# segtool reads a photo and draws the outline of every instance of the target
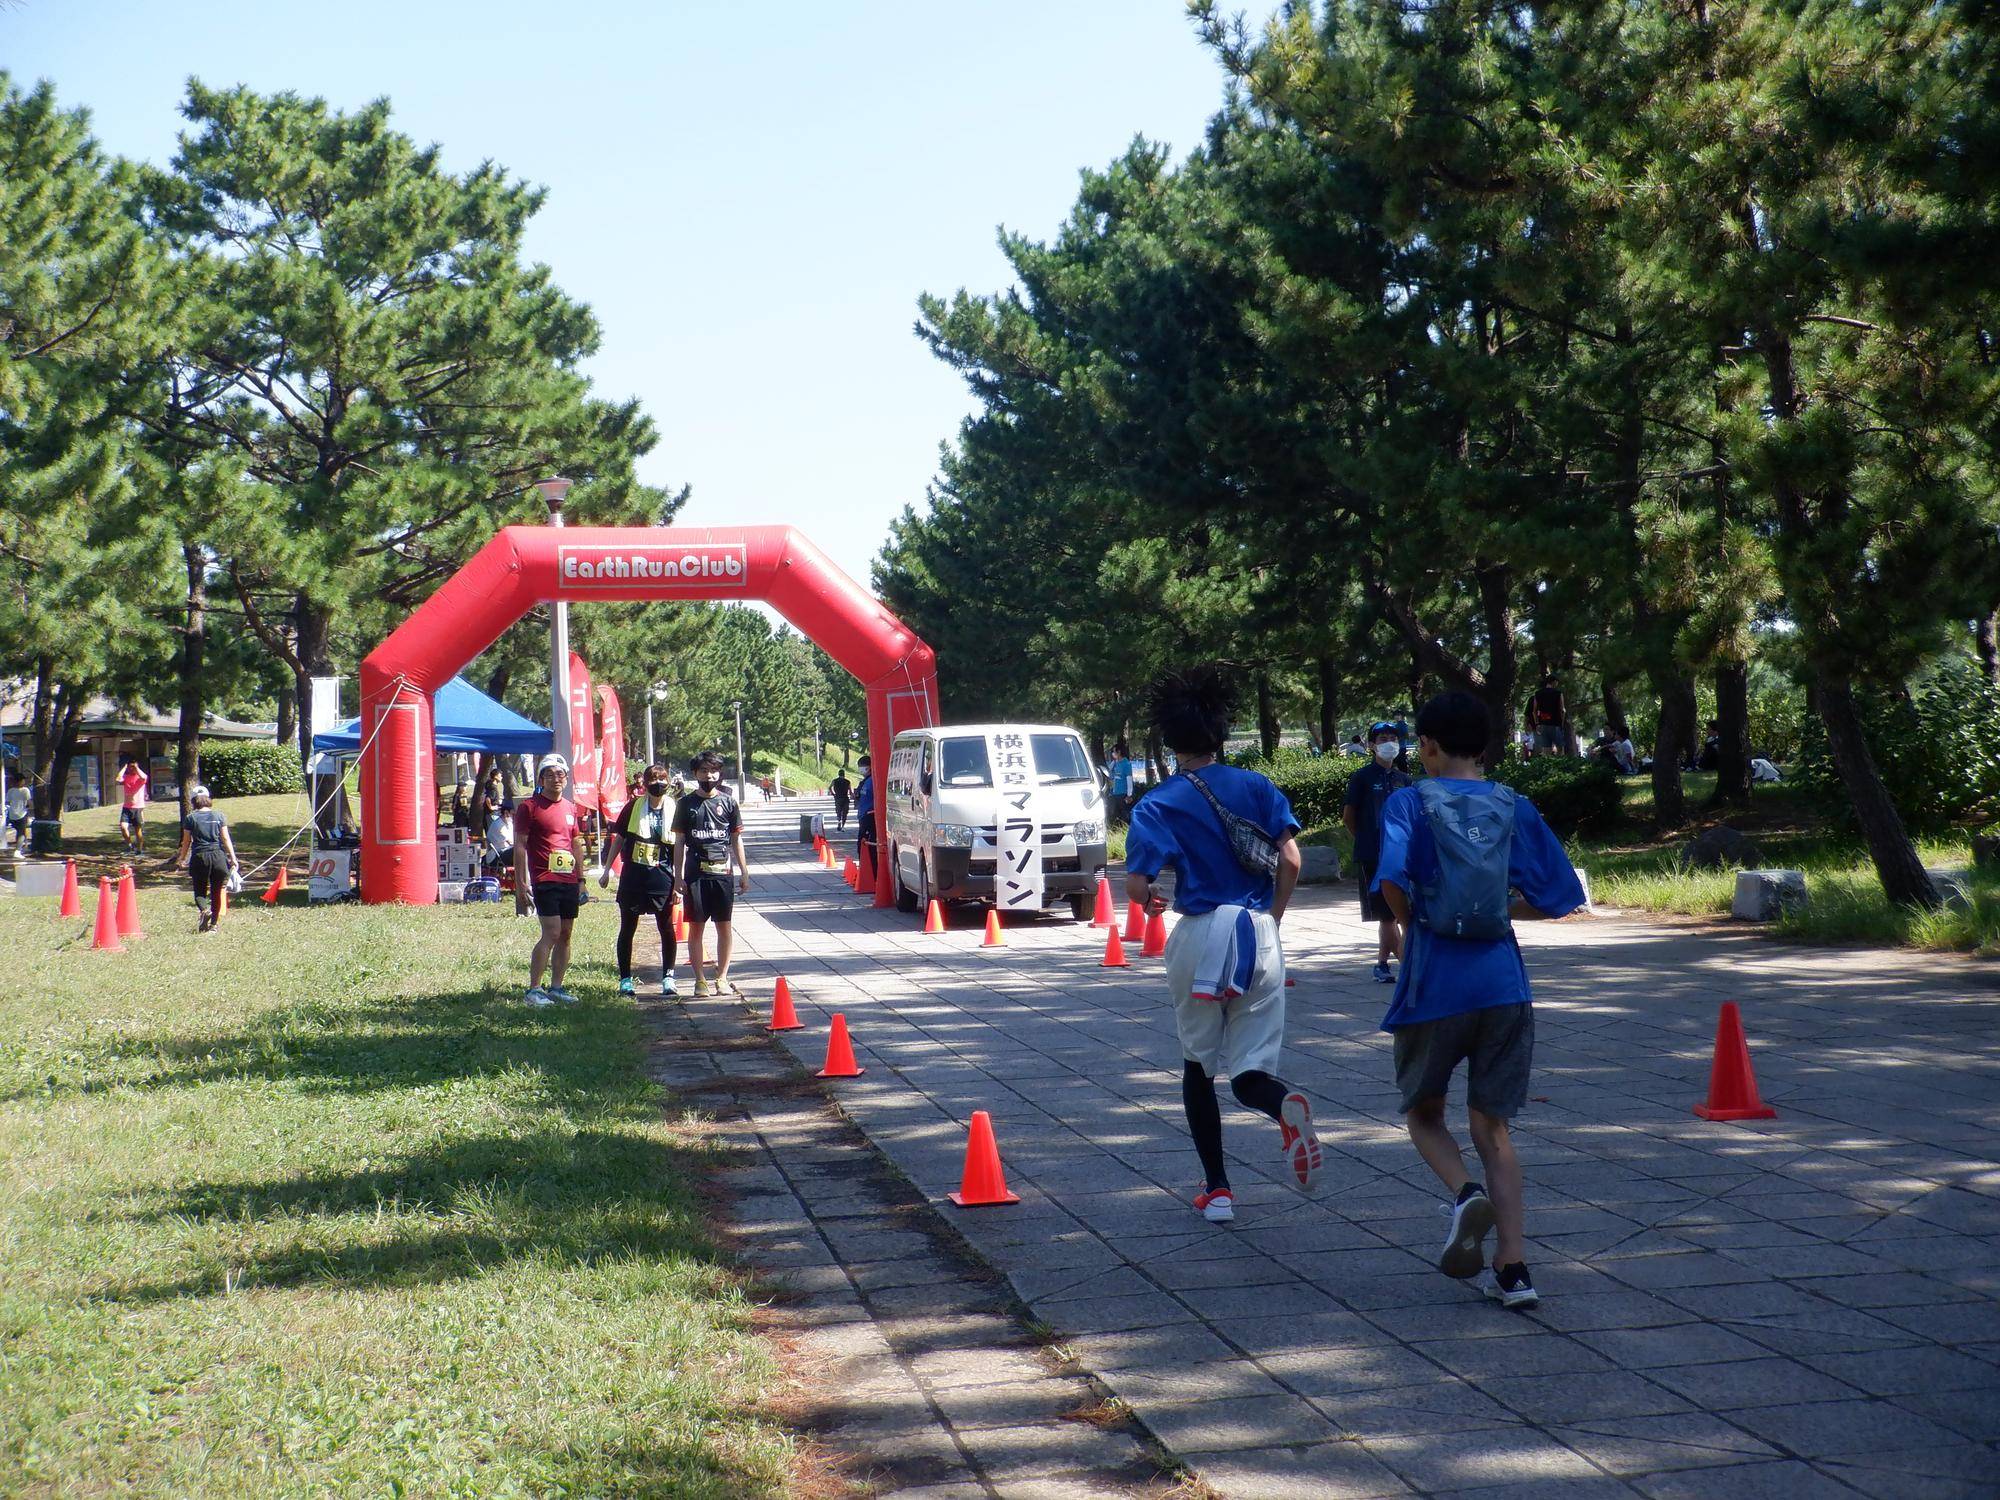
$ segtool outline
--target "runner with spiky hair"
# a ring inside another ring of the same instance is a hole
[[[1193,1203],[1211,1223],[1234,1219],[1234,1197],[1227,1173],[1214,1079],[1227,1072],[1235,1098],[1281,1124],[1281,1150],[1299,1187],[1309,1186],[1323,1159],[1307,1098],[1277,1076],[1285,1019],[1285,965],[1278,928],[1299,876],[1298,823],[1286,798],[1265,775],[1220,764],[1235,698],[1233,677],[1222,667],[1205,666],[1163,675],[1150,689],[1150,721],[1157,735],[1178,757],[1178,771],[1132,807],[1126,859],[1128,897],[1154,916],[1166,908],[1155,881],[1168,865],[1176,869],[1173,904],[1180,917],[1166,944],[1167,977],[1184,1058],[1183,1103],[1205,1178]]]

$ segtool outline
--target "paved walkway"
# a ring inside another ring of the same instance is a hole
[[[797,803],[750,810],[757,891],[739,911],[739,981],[761,1006],[777,973],[789,975],[806,1029],[784,1043],[816,1068],[832,1011],[847,1013],[866,1076],[827,1086],[840,1107],[1002,1274],[1062,1343],[1218,1494],[1250,1497],[1443,1495],[1522,1496],[2000,1496],[2000,975],[1988,964],[1774,946],[1754,936],[1585,919],[1523,929],[1539,1000],[1535,1100],[1515,1131],[1529,1180],[1531,1260],[1543,1305],[1510,1315],[1434,1271],[1441,1194],[1402,1135],[1366,938],[1348,885],[1309,891],[1284,926],[1294,972],[1286,1073],[1314,1096],[1329,1163],[1309,1198],[1283,1185],[1275,1127],[1224,1100],[1238,1221],[1209,1227],[1185,1203],[1199,1171],[1180,1116],[1179,1057],[1157,960],[1103,971],[1100,935],[1053,918],[1008,928],[1006,948],[984,951],[974,925],[927,938],[909,916],[872,910],[796,844]],[[1718,1002],[1740,1000],[1772,1121],[1718,1126],[1689,1113],[1705,1085]],[[1019,1207],[952,1208],[970,1112],[991,1111]]]

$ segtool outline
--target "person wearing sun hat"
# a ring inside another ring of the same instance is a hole
[[[523,999],[532,1007],[575,1003],[575,997],[564,988],[574,924],[582,897],[581,875],[575,844],[578,820],[575,804],[564,795],[570,769],[564,756],[549,753],[538,762],[536,794],[517,803],[514,812],[514,857],[517,912],[525,914],[531,903],[540,921],[540,932],[530,958],[530,984]],[[545,990],[541,982],[546,969],[551,982]]]

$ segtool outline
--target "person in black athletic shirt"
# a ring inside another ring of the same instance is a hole
[[[729,979],[734,897],[751,889],[740,810],[734,798],[722,790],[723,760],[715,751],[705,751],[690,762],[697,790],[681,799],[675,815],[674,875],[684,895],[689,957],[695,976],[695,996],[711,993],[703,968],[704,926],[712,921],[716,928],[716,964],[713,993],[740,993]],[[731,878],[732,862],[737,872],[733,885]]]
[[[223,895],[231,872],[238,863],[225,817],[213,809],[209,788],[197,784],[190,792],[191,812],[183,819],[181,843],[176,855],[175,867],[190,871],[198,917],[198,933],[208,933],[217,927],[226,905]]]
[[[677,809],[668,796],[671,785],[667,768],[656,763],[646,769],[636,794],[612,821],[604,848],[600,887],[609,883],[612,866],[622,848],[625,859],[616,895],[621,919],[616,945],[620,994],[636,993],[632,971],[633,938],[643,916],[651,913],[660,938],[662,953],[661,995],[676,996],[673,978],[676,950],[672,918],[672,901],[675,885],[673,866],[673,832]]]

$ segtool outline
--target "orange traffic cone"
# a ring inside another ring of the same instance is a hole
[[[1163,913],[1154,913],[1147,919],[1141,951],[1143,957],[1156,957],[1164,954],[1166,943],[1166,926]]]
[[[1123,937],[1126,942],[1140,942],[1144,937],[1146,920],[1143,908],[1138,902],[1128,902],[1126,924]]]
[[[859,882],[857,889],[864,893],[872,892],[876,883],[876,870],[872,844],[863,843],[860,847]]]
[[[1714,1121],[1728,1121],[1775,1118],[1777,1111],[1760,1100],[1738,1006],[1732,1001],[1721,1005],[1707,1100],[1693,1108],[1696,1115]]]
[[[1107,933],[1105,948],[1101,966],[1106,968],[1127,967],[1129,963],[1117,928],[1113,926]]]
[[[767,1029],[774,1031],[801,1029],[803,1024],[797,1018],[793,998],[786,978],[781,976],[777,979],[773,1005],[772,1016]]]
[[[687,940],[687,926],[684,910],[681,902],[677,897],[672,904],[673,925],[676,942],[684,944]]]
[[[972,1114],[960,1191],[948,1194],[951,1201],[961,1207],[990,1206],[1019,1203],[1019,1196],[1007,1190],[995,1137],[988,1112],[980,1109]]]
[[[1090,925],[1097,928],[1114,928],[1116,923],[1114,902],[1108,878],[1100,877],[1098,884],[1093,915]]]
[[[73,918],[81,915],[81,907],[75,859],[65,860],[65,874],[58,916],[62,918]]]
[[[843,880],[851,889],[860,890],[859,868],[854,858],[850,857],[845,860],[843,871]]]
[[[280,863],[275,877],[266,888],[260,898],[266,904],[276,904],[281,893],[287,889],[288,879],[286,864]]]
[[[825,1065],[815,1076],[823,1078],[844,1078],[861,1076],[864,1071],[856,1062],[844,1014],[836,1013],[832,1016]]]
[[[941,905],[935,897],[929,903],[924,929],[925,934],[936,934],[945,932],[947,928]]]
[[[116,952],[124,951],[116,926],[115,905],[112,883],[108,877],[100,877],[99,889],[92,945],[92,949]]]
[[[136,898],[136,881],[131,866],[122,867],[116,890],[116,928],[121,939],[143,939],[145,935],[142,929]]]
[[[1006,945],[997,909],[989,909],[986,920],[984,938],[981,946],[989,948]]]

